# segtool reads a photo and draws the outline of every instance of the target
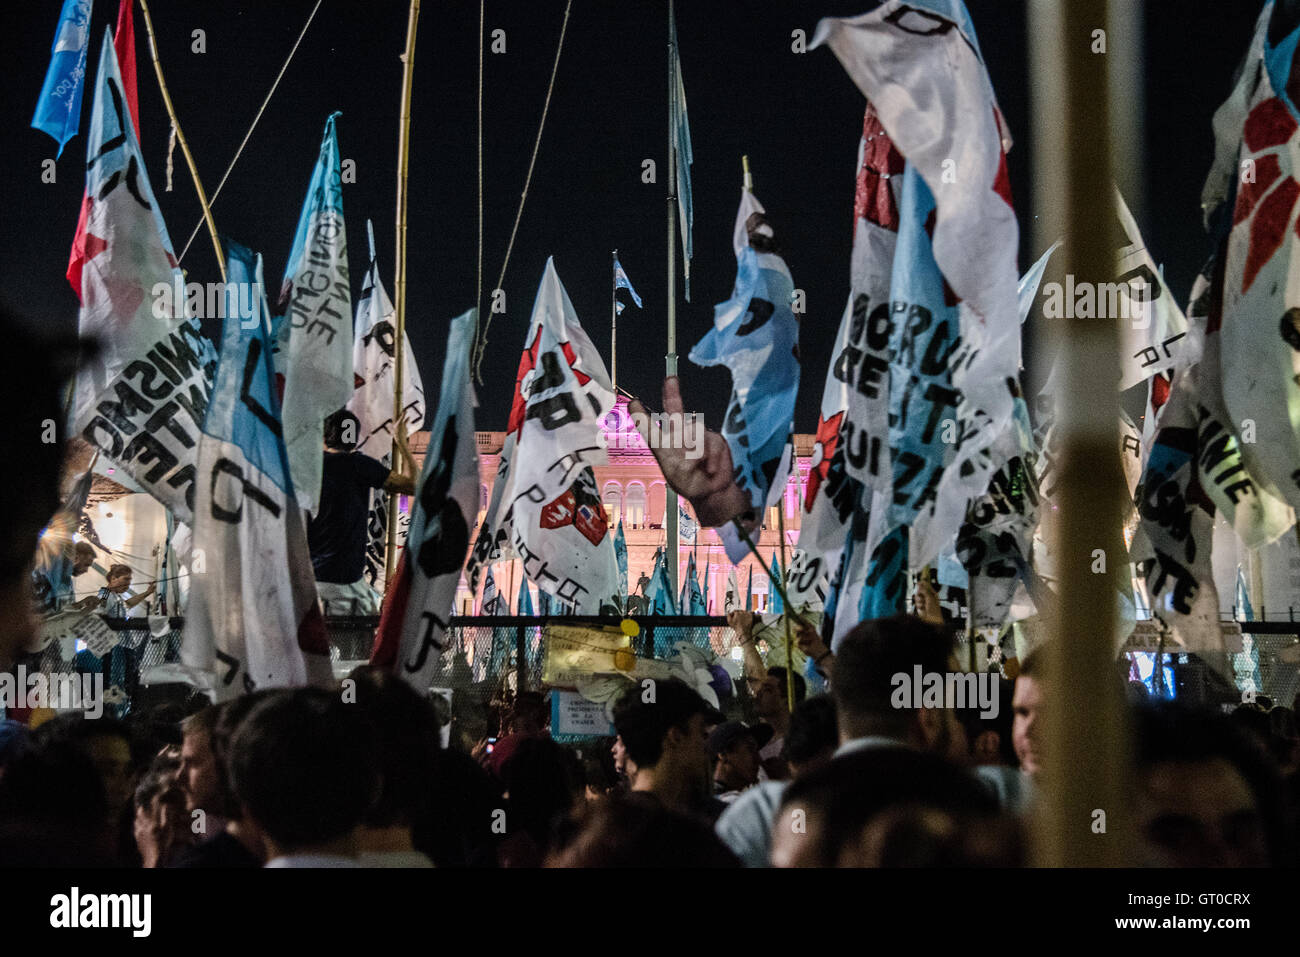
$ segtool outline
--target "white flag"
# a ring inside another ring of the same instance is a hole
[[[211,692],[218,702],[258,688],[333,684],[330,655],[309,556],[304,517],[293,496],[275,392],[267,310],[261,298],[251,312],[227,316],[214,392],[198,451],[199,467],[193,533],[191,591],[182,648],[182,661],[195,683]],[[242,247],[227,243],[228,274],[233,285],[261,283],[261,259]]]
[[[446,634],[479,503],[479,474],[473,410],[475,406],[469,359],[476,321],[476,311],[471,309],[451,322],[438,406],[430,432],[430,441],[412,509],[410,535],[384,606],[371,663],[393,669],[420,692],[427,692],[446,643]]]
[[[285,275],[285,284],[292,284],[288,308],[279,329],[280,351],[277,367],[284,375],[283,423],[285,441],[293,484],[302,507],[315,512],[319,501],[323,469],[323,421],[346,405],[353,394],[352,313],[339,158],[334,113],[327,119],[319,155],[298,224]]]
[[[506,545],[522,560],[525,574],[542,589],[573,606],[576,614],[597,614],[606,606],[616,606],[620,592],[615,553],[592,467],[608,462],[600,423],[615,401],[606,368],[582,326],[549,258],[532,314],[493,494],[466,571],[471,590],[476,588],[481,567],[501,558]]]
[[[195,451],[210,395],[216,359],[212,346],[186,314],[183,283],[146,169],[124,95],[115,51],[107,32],[101,53],[88,140],[86,258],[82,271],[82,305],[79,315],[79,334],[98,340],[101,352],[78,370],[71,416],[72,429],[99,449],[182,521],[190,521],[195,495]],[[231,288],[247,302],[252,290]],[[231,305],[224,289],[219,300]]]

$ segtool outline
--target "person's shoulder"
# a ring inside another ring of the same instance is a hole
[[[759,819],[770,820],[789,782],[783,781],[762,781],[741,792],[723,813],[718,822],[719,828],[733,826],[738,822]]]

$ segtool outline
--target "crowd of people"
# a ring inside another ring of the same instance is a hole
[[[986,718],[975,708],[896,706],[893,675],[954,670],[952,632],[914,616],[864,621],[825,659],[831,691],[789,702],[790,682],[772,684],[786,718],[777,725],[755,715],[768,675],[750,675],[749,722],[724,715],[678,679],[632,683],[611,709],[617,737],[564,745],[550,737],[544,692],[520,692],[503,716],[492,746],[442,747],[441,716],[428,698],[388,672],[360,667],[335,689],[263,690],[215,705],[201,697],[158,704],[121,719],[58,715],[33,728],[10,721],[0,725],[0,853],[10,864],[192,868],[289,867],[726,867],[1018,866],[1030,863],[1026,823],[1040,795],[1034,780],[1057,759],[1041,736],[1041,712],[1059,678],[1046,672],[1042,654],[1031,654],[1000,696],[1009,706]],[[1293,710],[1261,700],[1224,714],[1133,698],[1130,704],[1135,764],[1127,806],[1115,809],[1135,835],[1131,863],[1146,866],[1285,866],[1295,863],[1299,747]],[[760,756],[777,739],[776,755]]]
[[[731,620],[746,666],[725,716],[677,679],[631,682],[611,710],[616,737],[565,744],[551,738],[544,692],[520,690],[495,729],[480,715],[472,725],[389,673],[362,666],[334,689],[259,690],[215,705],[202,696],[139,703],[124,719],[64,712],[40,722],[0,721],[0,861],[11,866],[126,866],[184,868],[405,866],[474,867],[1023,865],[1030,862],[1027,823],[1042,797],[1036,780],[1070,756],[1053,753],[1040,717],[1067,676],[1051,674],[1041,653],[1013,663],[999,687],[999,709],[897,704],[895,675],[956,671],[952,631],[922,614],[861,622],[831,651],[811,632],[799,638],[816,681],[765,666],[744,612]],[[1131,863],[1154,866],[1286,866],[1296,863],[1297,773],[1300,753],[1294,709],[1259,698],[1227,715],[1149,699],[1127,695],[1134,766],[1124,806],[1107,811],[1131,826]],[[59,390],[85,347],[74,340],[42,340],[0,315],[9,348],[0,352],[0,375],[18,398],[0,437],[12,451],[10,493],[0,504],[0,670],[12,667],[36,628],[29,568],[38,537],[56,509],[63,444],[42,439],[60,415]]]

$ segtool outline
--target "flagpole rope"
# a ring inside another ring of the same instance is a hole
[[[254,120],[248,129],[235,155],[223,175],[210,200],[210,204],[215,202],[243,151],[286,71],[310,25],[321,5],[322,0],[317,0],[289,55],[282,66],[270,90],[264,99]],[[205,221],[201,220],[193,229],[178,259],[182,260]]]
[[[227,280],[225,257],[216,231],[209,204],[200,179],[195,162],[181,128],[164,79],[151,17],[147,0],[140,0],[145,19],[154,68],[166,109],[192,176],[205,221],[209,229],[214,246],[217,261],[223,282]]]
[[[494,288],[500,289],[502,286],[528,192],[548,113],[570,15],[572,0],[567,0],[563,21],[538,132],[535,141],[523,190],[497,284]],[[474,378],[482,386],[481,365],[487,341],[487,333],[493,315],[490,310],[483,323],[481,334],[475,348],[474,365]]]

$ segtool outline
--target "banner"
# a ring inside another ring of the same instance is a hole
[[[346,405],[353,396],[352,312],[339,156],[335,123],[337,111],[327,118],[319,153],[283,277],[289,305],[277,331],[279,350],[276,368],[284,377],[283,402],[284,437],[294,486],[300,506],[314,512],[319,502],[323,465],[323,420]]]
[[[71,415],[71,427],[184,522],[189,523],[195,502],[195,453],[211,392],[217,357],[210,343],[200,334],[197,321],[187,318],[182,282],[127,108],[113,47],[106,32],[102,47],[87,148],[87,258],[81,277],[83,300],[79,315],[79,334],[100,341],[100,354],[80,366],[75,383]],[[226,308],[249,303],[251,292],[232,285],[223,290]]]
[[[220,701],[260,688],[334,685],[330,654],[309,555],[304,518],[294,499],[274,383],[269,320],[264,298],[260,297],[251,310],[227,316],[213,396],[197,451],[199,464],[193,532],[194,552],[205,556],[204,569],[194,571],[180,658],[194,681]],[[227,242],[227,269],[232,287],[262,288],[262,259],[238,245]]]
[[[428,690],[447,642],[446,634],[478,509],[479,497],[478,459],[473,412],[475,405],[469,361],[477,313],[472,309],[452,321],[442,375],[438,407],[430,429],[430,439],[412,506],[409,538],[401,556],[394,583],[385,598],[371,663],[396,672],[420,692]]]
[[[782,456],[793,427],[794,404],[799,382],[798,347],[798,322],[792,310],[793,283],[761,204],[751,192],[742,190],[733,243],[743,237],[743,245],[737,247],[737,274],[731,298],[715,307],[713,327],[688,354],[691,361],[702,367],[725,365],[731,373],[733,388],[721,432],[729,447],[737,485],[749,498],[752,509],[763,510],[780,468]],[[747,550],[744,541],[733,535],[724,537],[730,561],[741,562]]]
[[[607,518],[596,484],[593,466],[606,464],[608,457],[600,423],[615,401],[604,363],[580,324],[572,304],[556,272],[552,258],[548,260],[533,311],[492,496],[465,573],[474,590],[483,566],[507,556],[506,545],[523,563],[525,575],[542,589],[573,606],[575,614],[615,613],[620,596],[618,570]]]

